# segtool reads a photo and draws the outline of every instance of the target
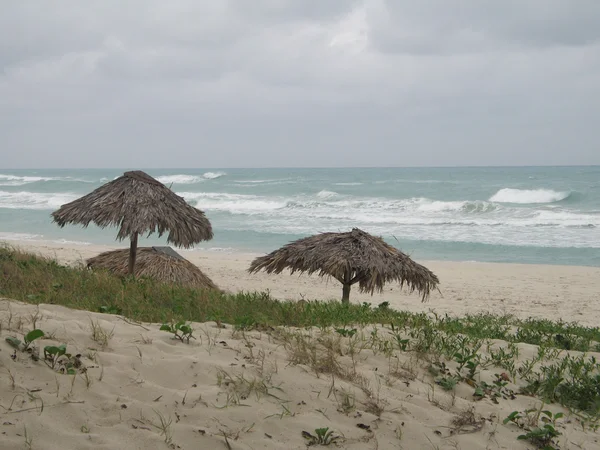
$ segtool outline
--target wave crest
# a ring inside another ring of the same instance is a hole
[[[226,175],[226,173],[224,172],[207,172],[203,174],[203,178],[208,179],[214,179],[222,177]]]
[[[158,176],[156,179],[164,184],[174,184],[178,185],[187,184],[194,184],[203,182],[207,180],[215,179],[227,175],[223,172],[205,172],[202,176],[198,176],[185,174],[179,174]]]
[[[38,210],[55,209],[61,207],[63,204],[68,203],[76,199],[78,195],[70,193],[46,193],[24,192],[12,192],[0,191],[0,208],[17,209],[29,209]]]
[[[42,181],[46,181],[55,180],[58,178],[49,177],[27,176],[20,176],[14,175],[0,174],[0,185],[9,186],[17,186],[37,182]]]
[[[326,190],[322,190],[316,194],[316,197],[320,199],[331,199],[339,196],[339,194],[335,192]]]
[[[491,197],[490,197],[488,201],[500,203],[527,204],[541,204],[559,202],[568,198],[572,194],[569,192],[563,192],[547,189],[525,190],[509,188],[502,188]]]
[[[181,174],[169,175],[156,177],[158,181],[164,184],[194,184],[203,181],[202,177]]]

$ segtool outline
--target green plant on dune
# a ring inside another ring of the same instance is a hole
[[[553,414],[550,410],[543,410],[543,403],[539,409],[535,408],[524,411],[525,412],[514,411],[502,421],[504,424],[513,423],[527,432],[520,435],[516,439],[529,441],[539,449],[550,450],[555,450],[554,443],[554,439],[562,434],[556,428],[557,421],[565,415],[561,412]]]
[[[334,432],[327,427],[323,428],[318,428],[314,430],[315,434],[314,435],[306,431],[302,431],[302,435],[306,440],[308,446],[317,445],[321,445],[326,446],[330,445],[340,438],[334,434]]]
[[[68,352],[65,344],[57,346],[48,346],[44,347],[44,360],[48,366],[54,370],[58,369],[59,372],[69,375],[76,375],[78,370],[81,366],[80,355],[72,355]]]
[[[25,352],[29,350],[33,342],[38,339],[44,337],[44,332],[39,329],[34,329],[26,334],[23,339],[23,342],[17,338],[10,336],[6,338],[6,342],[16,349],[20,349]]]
[[[160,330],[168,332],[173,334],[173,337],[178,339],[182,342],[185,342],[189,344],[190,339],[196,339],[193,335],[193,330],[190,325],[186,324],[184,320],[179,322],[170,324],[165,324],[161,325]]]

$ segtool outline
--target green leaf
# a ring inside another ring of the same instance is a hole
[[[56,355],[61,356],[65,354],[66,352],[66,345],[62,344],[64,345],[56,346],[48,346],[44,347],[44,353],[50,355]]]
[[[325,436],[327,432],[330,429],[327,427],[323,428],[321,428],[315,429],[316,435],[320,437],[321,436]]]
[[[160,327],[161,332],[162,331],[174,332],[171,326],[172,325],[164,324]]]
[[[24,338],[26,343],[30,343],[37,339],[38,339],[44,336],[44,332],[39,329],[35,329],[31,331]]]
[[[503,424],[507,424],[508,422],[513,421],[518,418],[519,414],[518,411],[514,411],[510,414],[504,419]]]
[[[67,370],[67,374],[70,375],[76,375],[76,370],[73,368],[68,368]]]
[[[564,413],[560,412],[554,415],[554,418],[555,420],[564,417]]]
[[[6,342],[10,345],[15,348],[19,348],[20,344],[21,346],[21,341],[18,339],[14,337],[6,337]]]
[[[56,346],[48,346],[44,347],[44,352],[45,354],[54,355],[59,353],[59,348]]]

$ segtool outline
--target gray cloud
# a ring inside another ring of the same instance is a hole
[[[149,167],[306,166],[522,164],[600,164],[596,126],[600,109],[600,3],[592,0],[461,1],[339,0],[272,0],[207,2],[146,0],[82,2],[72,0],[54,3],[5,2],[0,20],[0,133],[3,137],[2,167],[111,167],[134,166]]]

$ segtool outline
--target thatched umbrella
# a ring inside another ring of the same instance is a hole
[[[297,240],[269,254],[255,259],[248,270],[251,274],[264,269],[267,273],[280,273],[285,269],[290,269],[291,273],[298,272],[316,273],[320,276],[334,277],[343,285],[342,302],[348,303],[351,286],[358,283],[360,292],[368,292],[372,295],[375,291],[382,292],[385,283],[396,281],[402,286],[407,285],[411,292],[417,289],[421,294],[424,302],[432,289],[436,289],[439,282],[438,277],[425,267],[415,262],[408,256],[385,242],[382,238],[373,236],[355,227],[351,232],[337,233],[323,233]]]
[[[163,184],[142,171],[128,171],[122,176],[98,188],[92,192],[70,203],[63,205],[56,211],[52,213],[53,221],[62,227],[69,223],[82,224],[85,228],[92,222],[102,228],[111,225],[119,227],[117,238],[121,240],[130,237],[130,244],[128,272],[133,275],[135,266],[138,235],[146,233],[150,234],[157,232],[159,237],[168,232],[167,241],[177,246],[188,248],[201,241],[213,239],[212,225],[203,212],[187,204],[183,198],[177,195]]]
[[[137,253],[136,275],[142,277],[148,277],[161,282],[185,285],[185,286],[202,289],[218,289],[214,282],[196,266],[169,247],[139,247]],[[124,276],[128,274],[128,265],[129,253],[127,249],[121,249],[102,253],[87,260],[87,267],[96,270],[103,269],[119,276]]]

